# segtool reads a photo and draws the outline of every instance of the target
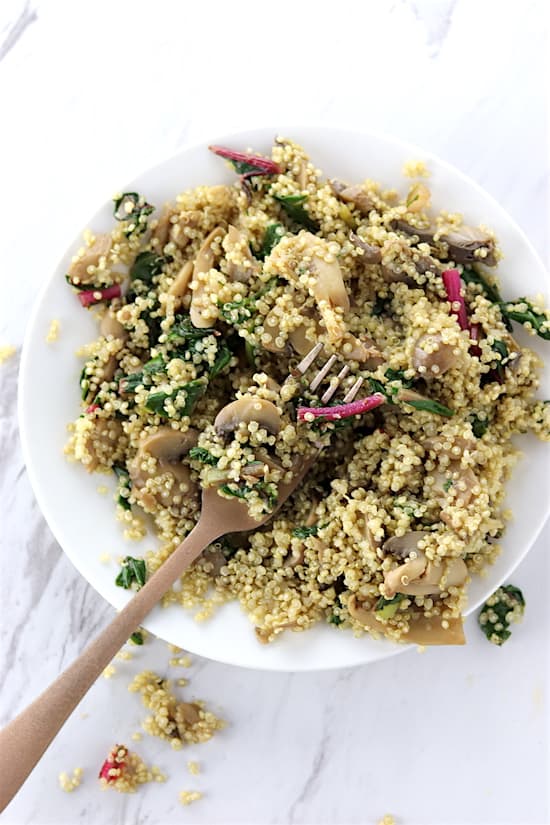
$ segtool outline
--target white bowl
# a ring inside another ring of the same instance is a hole
[[[86,473],[80,464],[69,464],[63,454],[67,425],[79,412],[79,375],[82,362],[74,356],[77,348],[98,335],[92,316],[83,310],[63,278],[72,256],[81,243],[80,236],[74,239],[41,292],[31,317],[22,354],[19,401],[20,428],[26,463],[37,500],[56,539],[83,576],[116,608],[123,608],[131,594],[115,586],[116,558],[127,554],[138,555],[156,544],[152,536],[139,545],[124,540],[120,523],[116,521],[112,495],[99,495],[96,488],[104,483],[114,490],[114,482],[107,476]],[[524,234],[498,203],[474,182],[448,164],[418,148],[385,136],[326,128],[286,128],[254,130],[212,139],[212,143],[269,152],[275,134],[283,134],[303,144],[314,162],[328,176],[356,182],[368,177],[402,191],[411,183],[400,173],[405,160],[424,159],[432,173],[429,183],[435,207],[463,213],[467,223],[490,225],[498,235],[505,257],[499,268],[503,294],[509,297],[543,292],[548,299],[548,279],[543,265]],[[356,665],[371,662],[397,653],[406,647],[366,637],[359,639],[324,624],[304,633],[288,633],[269,646],[258,644],[251,623],[237,604],[228,604],[203,624],[194,621],[193,612],[177,606],[154,609],[143,626],[153,633],[178,646],[214,660],[259,669],[306,671]],[[507,488],[508,504],[515,516],[504,537],[502,553],[485,578],[476,578],[470,586],[468,613],[478,607],[512,572],[534,542],[550,510],[549,446],[527,435],[519,441],[524,454]],[[184,150],[142,174],[125,187],[113,180],[113,189],[140,191],[158,208],[185,188],[234,181],[232,172],[202,144]],[[112,226],[112,203],[109,199],[87,224],[95,230],[106,231]],[[53,318],[60,320],[59,341],[47,346],[44,339]],[[517,336],[544,355],[544,341],[529,337],[516,327]],[[549,373],[547,369],[539,397],[550,397]],[[102,553],[109,553],[114,560],[106,565],[99,560]]]

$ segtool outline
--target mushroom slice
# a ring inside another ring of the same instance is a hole
[[[176,300],[176,305],[182,304],[180,303],[186,293],[192,277],[194,267],[192,261],[187,261],[182,267],[168,290],[168,295],[173,296]]]
[[[192,429],[183,432],[167,427],[159,427],[156,432],[142,440],[135,458],[128,465],[129,472],[136,495],[145,508],[153,511],[159,507],[167,509],[177,515],[181,509],[181,498],[196,494],[197,486],[191,479],[189,467],[182,460],[192,447],[196,445],[198,437],[197,431]],[[172,487],[153,492],[147,486],[148,480],[169,473],[173,478]],[[158,461],[154,472],[147,466],[149,456]]]
[[[412,360],[412,365],[415,370],[425,378],[438,377],[446,372],[456,364],[456,357],[452,346],[443,342],[440,334],[424,334],[415,343]]]
[[[325,324],[330,342],[336,342],[341,340],[346,331],[343,320],[336,315],[335,309],[340,309],[345,313],[349,312],[350,306],[349,298],[338,262],[336,260],[329,262],[321,255],[326,242],[309,233],[303,233],[302,237],[305,242],[304,251],[310,255],[309,269],[313,279],[311,290]]]
[[[111,336],[116,339],[124,341],[128,338],[128,333],[123,326],[118,320],[115,313],[110,308],[104,315],[100,323],[100,333],[105,337]]]
[[[71,282],[76,285],[94,283],[95,274],[88,273],[88,267],[98,267],[101,258],[107,256],[112,246],[112,237],[108,234],[103,234],[97,236],[92,245],[86,248],[82,255],[70,265],[68,272],[68,277]]]
[[[403,637],[404,641],[425,646],[432,645],[464,645],[466,641],[463,628],[463,621],[461,617],[443,620],[439,617],[427,617],[420,613],[416,618],[414,612],[407,632]],[[446,627],[441,623],[446,621]]]
[[[277,343],[277,339],[280,339],[281,332],[280,325],[281,316],[272,309],[265,317],[263,324],[264,332],[270,335],[271,337],[270,341],[262,341],[262,347],[270,352],[279,353],[288,353],[288,347],[286,343],[280,344]]]
[[[402,585],[395,591],[414,596],[439,595],[452,586],[458,586],[464,583],[468,576],[468,570],[464,561],[460,558],[445,560],[439,565],[428,562],[424,572],[419,579],[406,585]]]
[[[92,472],[99,467],[111,467],[118,457],[119,449],[118,451],[119,442],[123,434],[122,426],[119,420],[110,418],[110,419],[99,417],[91,419],[92,426],[85,443],[86,451],[92,459],[85,465],[88,472]]]
[[[342,345],[344,349],[343,355],[348,359],[357,361],[361,363],[368,369],[374,369],[384,362],[384,357],[372,339],[366,337],[361,340],[350,333],[346,333],[342,339]],[[346,346],[351,344],[351,350]]]
[[[214,425],[218,433],[225,434],[234,431],[242,423],[257,422],[269,432],[275,436],[279,433],[281,426],[281,416],[276,406],[271,402],[256,396],[246,396],[230,403],[222,408],[214,421]]]
[[[350,240],[354,246],[355,246],[361,251],[362,255],[361,260],[367,264],[376,264],[380,263],[382,258],[381,249],[364,241],[354,232],[350,232]]]
[[[448,257],[456,263],[462,264],[473,263],[481,263],[490,267],[496,266],[495,245],[494,239],[485,232],[476,228],[465,226],[459,228],[440,237],[448,245]]]
[[[418,551],[418,543],[431,534],[427,531],[415,531],[406,533],[402,536],[394,536],[384,542],[382,548],[385,555],[391,555],[398,558],[404,559],[410,556],[412,551]]]
[[[204,216],[202,212],[198,210],[189,210],[179,214],[177,222],[170,222],[169,233],[170,240],[180,249],[184,249],[191,241],[192,237],[187,230],[196,230],[200,228],[204,220]]]
[[[168,241],[171,224],[170,219],[173,213],[171,206],[166,205],[163,210],[155,228],[152,232],[152,239],[156,240],[161,251],[163,250]]]
[[[413,612],[408,630],[402,634],[402,641],[424,645],[461,645],[465,643],[462,618],[458,618],[445,620],[447,627],[443,626],[441,617],[426,617],[421,613]],[[347,607],[350,614],[357,622],[367,629],[377,632],[384,633],[385,625],[378,618],[374,610],[366,607],[358,602],[355,593],[348,601]]]
[[[392,228],[405,234],[418,237],[418,242],[432,244],[434,243],[434,237],[436,230],[433,226],[423,227],[417,227],[407,223],[407,222],[400,220],[396,220],[392,222]]]
[[[252,275],[258,274],[258,263],[252,255],[246,235],[230,224],[222,244],[226,254],[226,268],[227,274],[230,280],[245,283],[249,282]]]
[[[430,488],[431,494],[435,496],[440,502],[442,506],[447,502],[448,494],[451,489],[454,494],[454,503],[466,508],[473,496],[473,489],[479,484],[479,480],[471,468],[462,468],[460,461],[451,461],[445,469],[439,469],[432,473],[433,484]]]
[[[213,245],[220,240],[225,230],[221,227],[216,227],[206,238],[198,253],[193,269],[192,295],[190,311],[191,320],[194,326],[200,328],[208,328],[212,323],[212,317],[206,317],[206,310],[212,307],[210,299],[206,276],[209,271],[213,268],[216,258]]]
[[[367,216],[374,207],[373,201],[370,195],[364,190],[362,186],[358,184],[354,185],[348,185],[336,180],[332,180],[330,184],[334,193],[339,199],[356,207],[361,214]]]

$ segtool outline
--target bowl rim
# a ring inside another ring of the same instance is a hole
[[[512,225],[519,239],[537,261],[546,277],[547,299],[550,277],[544,262],[523,229],[495,198],[475,180],[458,168],[435,153],[409,141],[379,130],[328,126],[309,122],[276,127],[268,126],[253,126],[185,144],[138,171],[120,190],[125,192],[136,180],[194,150],[207,149],[210,144],[226,145],[234,141],[252,140],[247,135],[263,133],[274,135],[299,133],[301,142],[305,133],[321,132],[374,139],[410,153],[411,158],[420,155],[427,164],[432,163],[453,176],[490,203],[492,210],[508,223]],[[31,339],[42,305],[72,243],[68,243],[63,253],[55,257],[56,263],[50,267],[50,260],[46,261],[45,270],[49,273],[36,295],[26,324],[18,374],[17,414],[23,457],[33,492],[43,517],[63,552],[94,590],[116,609],[120,608],[83,571],[78,556],[59,537],[57,527],[44,500],[41,485],[36,472],[25,418],[28,366],[32,354]],[[373,659],[345,664],[328,662],[320,666],[299,668],[274,667],[268,663],[242,664],[229,657],[218,656],[212,661],[253,670],[291,672],[312,672],[338,669],[369,664],[414,649],[417,645],[397,644],[381,640],[379,654]],[[491,585],[495,590],[514,572],[538,539],[550,515],[550,498],[547,511],[530,540],[514,557],[504,574]],[[469,601],[463,617],[469,617],[485,600],[487,596]],[[120,601],[123,606],[132,596],[124,592]],[[95,216],[101,207],[90,207],[89,216]],[[188,650],[208,659],[204,652]],[[104,206],[111,201],[111,195],[103,202]]]

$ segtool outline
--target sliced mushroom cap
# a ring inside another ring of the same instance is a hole
[[[413,531],[404,534],[403,536],[394,536],[384,542],[382,548],[385,555],[391,555],[398,558],[404,559],[409,557],[413,551],[418,551],[418,543],[431,534],[427,531]]]
[[[448,244],[448,257],[456,263],[464,264],[477,262],[491,267],[496,266],[495,245],[494,239],[482,230],[466,226],[462,226],[442,236],[441,240]]]
[[[206,238],[200,250],[194,263],[193,274],[193,290],[190,309],[190,317],[194,326],[200,328],[207,328],[211,326],[212,320],[211,316],[206,317],[206,310],[211,308],[211,304],[208,287],[203,276],[213,268],[216,258],[213,248],[214,243],[222,238],[224,231],[222,227],[216,227]]]
[[[121,422],[117,419],[111,418],[96,417],[91,420],[92,426],[86,439],[86,451],[91,457],[91,461],[85,465],[88,472],[92,472],[99,467],[111,467],[115,461],[119,458],[120,448],[120,442],[123,435],[123,430]]]
[[[214,422],[214,426],[219,433],[228,433],[235,430],[241,422],[247,423],[257,422],[269,432],[275,436],[279,433],[281,426],[281,416],[276,406],[271,402],[256,396],[247,396],[229,403],[220,410]]]
[[[179,306],[188,289],[193,272],[194,266],[192,261],[187,261],[182,267],[168,290],[168,294],[176,299],[176,307]]]
[[[189,232],[190,229],[194,231],[202,226],[204,219],[203,211],[197,210],[189,210],[180,214],[176,222],[170,221],[169,228],[169,239],[180,249],[187,247],[193,238],[193,232]]]
[[[350,232],[350,241],[362,252],[361,259],[365,264],[377,264],[381,262],[381,249],[364,241],[354,232]]]
[[[407,222],[401,220],[392,221],[392,228],[405,234],[418,237],[418,243],[424,243],[433,244],[436,230],[433,226],[423,227],[417,227],[407,223]]]
[[[190,429],[183,433],[168,427],[160,427],[156,432],[142,440],[135,458],[128,465],[129,472],[137,498],[147,510],[155,511],[158,507],[168,509],[176,515],[181,509],[182,497],[194,496],[197,492],[197,485],[191,480],[190,469],[182,460],[197,442],[198,434],[196,430]],[[152,492],[147,486],[148,480],[168,473],[174,478],[171,488]],[[147,466],[147,459],[150,455],[158,461],[153,473]]]
[[[350,302],[339,264],[336,260],[329,262],[319,255],[321,245],[326,243],[310,233],[301,233],[301,237],[305,242],[304,246],[305,250],[310,252],[311,258],[309,268],[314,280],[311,290],[325,324],[329,338],[333,342],[340,341],[346,331],[343,320],[336,315],[334,309],[340,309],[345,313],[349,312]]]
[[[367,216],[374,207],[374,203],[369,193],[364,190],[362,186],[358,184],[354,185],[348,185],[336,180],[330,181],[333,191],[339,199],[356,207],[360,213]]]
[[[312,326],[305,323],[303,323],[289,333],[288,338],[291,345],[296,353],[303,356],[312,349],[317,339],[314,333],[311,338],[312,330]]]
[[[413,368],[425,378],[439,377],[456,364],[456,357],[452,346],[443,342],[440,334],[424,334],[415,343],[412,361]]]
[[[195,703],[179,702],[177,706],[177,710],[176,712],[181,718],[185,722],[186,726],[192,726],[199,722],[201,717],[201,707]]]
[[[262,347],[270,352],[279,353],[286,353],[289,351],[286,343],[277,343],[280,338],[281,333],[280,324],[281,316],[272,309],[265,317],[263,324],[264,332],[271,336],[270,341],[262,341]]]
[[[464,507],[469,504],[474,494],[473,490],[479,483],[478,478],[471,468],[462,468],[460,461],[450,461],[446,468],[437,469],[429,475],[433,479],[433,483],[430,487],[430,491],[433,496],[439,500],[443,506],[451,494],[454,503]]]
[[[398,585],[395,591],[414,596],[438,595],[452,586],[459,586],[466,581],[468,574],[467,566],[461,558],[443,560],[439,566],[429,561],[421,577],[415,580],[410,580],[408,584]],[[385,576],[385,583],[389,580]]]
[[[425,617],[423,613],[412,612],[409,628],[401,637],[403,642],[425,645],[443,645],[447,644],[456,645],[465,643],[462,619],[458,618],[445,620],[447,627],[443,626],[441,617]],[[347,607],[351,616],[365,628],[384,634],[385,624],[378,619],[374,609],[366,607],[359,603],[355,594],[348,601]]]
[[[91,246],[86,248],[82,255],[70,265],[68,272],[69,280],[75,284],[84,284],[93,283],[95,278],[95,274],[90,274],[87,269],[92,266],[97,267],[101,258],[107,256],[112,246],[112,237],[108,234],[97,235],[95,240]]]
[[[115,313],[109,309],[102,318],[100,324],[100,334],[106,337],[110,336],[125,341],[128,337],[128,333],[122,324],[118,320]]]
[[[368,369],[374,369],[385,361],[384,357],[373,340],[365,336],[362,340],[350,333],[346,333],[342,339],[343,354],[347,359],[356,360],[363,364]],[[347,344],[351,345],[351,349],[348,348]]]
[[[163,210],[156,226],[152,232],[152,238],[156,240],[158,245],[159,251],[162,251],[167,243],[169,238],[169,233],[171,226],[170,219],[173,213],[172,208],[168,205],[166,205]]]
[[[252,255],[246,235],[230,224],[222,244],[226,254],[226,269],[229,280],[244,283],[249,282],[251,277],[257,274],[259,270],[259,266],[258,262]]]
[[[403,637],[404,641],[425,646],[432,645],[461,645],[465,644],[465,638],[462,618],[452,618],[444,620],[438,617],[427,617],[422,614],[415,615],[413,614],[408,631]],[[445,626],[442,624],[445,620]]]

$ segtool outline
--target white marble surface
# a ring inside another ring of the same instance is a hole
[[[544,86],[549,43],[546,3],[467,0],[314,3],[280,0],[276,5],[237,0],[232,3],[59,2],[3,0],[0,6],[0,226],[1,267],[0,342],[20,347],[34,294],[67,242],[101,201],[133,174],[187,143],[242,127],[294,121],[372,127],[410,139],[450,160],[488,189],[525,229],[540,254],[548,261],[548,105]],[[99,681],[72,717],[15,800],[0,817],[1,824],[230,823],[373,824],[390,811],[399,825],[510,823],[529,825],[549,822],[549,556],[549,527],[513,578],[528,598],[527,616],[503,650],[488,645],[469,619],[467,648],[410,653],[364,668],[312,675],[258,674],[194,658],[189,693],[210,700],[231,725],[212,742],[175,754],[164,743],[145,737],[136,750],[171,774],[168,784],[146,786],[132,797],[100,792],[94,776],[112,742],[129,740],[143,714],[137,699],[125,690],[130,676],[146,666],[169,672],[166,644],[151,641],[129,662],[118,662],[115,679]],[[1,722],[7,721],[65,667],[111,616],[111,610],[74,570],[52,537],[35,503],[21,458],[16,421],[17,358],[0,367],[0,538]],[[59,771],[84,767],[84,784],[70,796],[57,787]],[[205,798],[188,809],[179,806],[178,790],[203,789]],[[205,769],[197,779],[186,774],[186,759],[198,759]]]

